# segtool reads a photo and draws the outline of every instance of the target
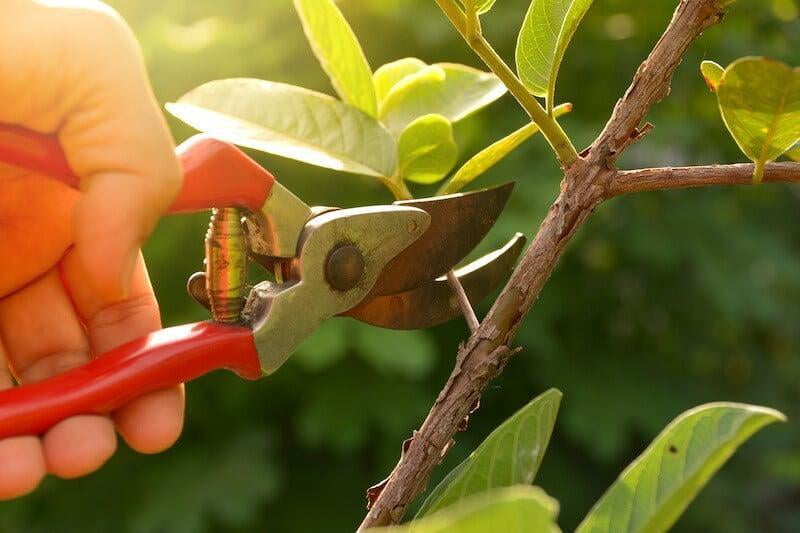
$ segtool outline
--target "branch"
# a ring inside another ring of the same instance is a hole
[[[618,172],[611,180],[608,192],[611,197],[630,193],[694,187],[730,185],[753,185],[754,164],[735,164],[733,165],[717,165],[701,166],[654,168]],[[764,182],[800,182],[800,163],[774,163],[766,166]]]
[[[641,65],[624,97],[617,104],[611,118],[600,135],[587,152],[567,167],[559,196],[551,206],[533,241],[484,321],[459,350],[453,371],[419,430],[415,433],[359,529],[398,523],[410,502],[425,489],[431,470],[440,463],[460,425],[490,381],[499,375],[515,351],[511,348],[515,334],[553,271],[568,242],[597,205],[608,197],[611,182],[617,174],[613,162],[627,147],[643,135],[637,128],[653,104],[668,94],[672,75],[682,56],[696,37],[704,30],[722,19],[723,9],[728,0],[681,0],[670,24],[646,61]],[[482,58],[487,54],[486,41],[479,40],[469,43]],[[445,9],[452,0],[436,0],[463,35],[455,15]]]
[[[673,74],[691,44],[704,30],[721,21],[724,15],[724,8],[731,0],[681,0],[668,27],[646,60],[641,64],[624,96],[618,101],[610,119],[602,132],[594,142],[590,150],[594,157],[594,163],[613,164],[626,148],[641,138],[647,130],[639,131],[638,127],[644,120],[651,107],[669,95]]]

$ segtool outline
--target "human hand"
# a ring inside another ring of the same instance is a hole
[[[0,388],[13,386],[13,377],[22,385],[52,376],[160,327],[160,316],[139,248],[180,188],[180,169],[174,153],[174,144],[151,91],[137,42],[123,20],[102,2],[6,0],[0,4],[0,121],[45,133],[56,133],[72,168],[81,178],[80,193],[48,178],[0,164],[0,360]],[[0,440],[0,499],[14,498],[34,490],[48,472],[63,478],[79,477],[97,469],[116,451],[115,427],[133,449],[150,454],[169,447],[182,431],[183,391],[179,386],[140,397],[109,416],[78,416],[63,421],[41,436],[16,437]]]

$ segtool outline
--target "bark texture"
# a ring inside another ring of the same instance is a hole
[[[462,422],[479,399],[482,392],[492,380],[498,376],[514,353],[513,340],[525,315],[529,312],[570,240],[594,209],[605,199],[625,193],[694,186],[750,183],[754,165],[712,166],[618,171],[615,165],[616,159],[631,145],[643,137],[653,126],[642,124],[651,107],[669,94],[672,77],[688,48],[703,31],[723,20],[725,0],[681,0],[667,28],[646,60],[641,64],[624,96],[618,101],[609,120],[597,138],[578,160],[565,169],[558,198],[553,202],[534,239],[489,313],[477,329],[459,348],[454,368],[423,423],[415,433],[361,525],[360,530],[399,522],[411,501],[425,489],[431,470],[441,462]],[[770,164],[764,181],[800,181],[800,163]]]

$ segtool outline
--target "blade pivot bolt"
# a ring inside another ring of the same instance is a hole
[[[355,287],[361,279],[365,269],[365,262],[360,250],[356,246],[349,244],[344,244],[333,250],[328,257],[325,270],[327,281],[335,290],[346,291]]]

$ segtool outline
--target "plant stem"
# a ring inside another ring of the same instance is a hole
[[[480,324],[474,310],[460,281],[452,268],[447,274],[447,281],[456,297],[463,314],[469,327],[471,333],[474,333],[478,328]]]
[[[469,43],[476,37],[481,35],[482,31],[479,18],[475,6],[475,0],[464,0],[464,4],[466,12],[466,37]]]
[[[398,177],[383,177],[381,180],[394,196],[396,200],[409,200],[413,199],[413,196],[408,189],[403,179]]]
[[[470,34],[467,30],[467,19],[455,0],[435,0],[437,4],[473,50],[502,82],[528,114],[533,122],[537,124],[550,145],[555,152],[560,163],[565,169],[572,165],[579,157],[577,151],[569,138],[560,125],[553,116],[549,115],[539,102],[524,86],[521,81],[481,34]]]
[[[615,170],[613,160],[642,135],[638,128],[653,105],[667,95],[674,72],[689,47],[702,32],[722,20],[728,0],[680,0],[669,26],[650,54],[637,71],[626,93],[618,102],[611,117],[585,157],[576,160],[565,174],[560,195],[551,206],[530,247],[518,264],[508,283],[477,331],[460,347],[452,373],[433,404],[425,420],[407,443],[399,460],[360,526],[359,531],[400,522],[407,507],[425,488],[433,468],[441,462],[464,418],[490,382],[499,375],[514,352],[512,343],[524,317],[530,310],[569,242],[583,223],[600,203],[610,196],[612,182],[618,193],[637,190],[637,185],[629,179],[637,177]],[[790,177],[791,167],[769,165],[765,181],[777,181],[781,176]],[[450,0],[436,0],[448,16],[462,14]],[[754,168],[749,165],[736,171],[739,179],[746,180]],[[652,187],[658,188],[669,174],[651,176]],[[705,181],[714,181],[707,174]]]

